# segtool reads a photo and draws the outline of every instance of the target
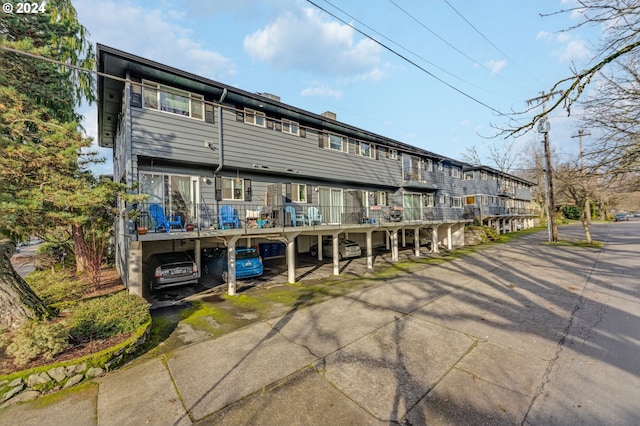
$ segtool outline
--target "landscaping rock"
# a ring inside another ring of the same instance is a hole
[[[40,392],[39,392],[35,390],[26,390],[13,398],[10,403],[15,403],[28,401],[33,400],[40,396]]]
[[[19,386],[15,387],[4,394],[3,397],[2,401],[4,401],[8,400],[18,393],[22,391],[23,390],[25,386],[21,383]]]
[[[12,381],[12,382],[8,384],[8,387],[15,387],[21,384],[22,382],[22,378],[17,378]]]
[[[84,375],[82,374],[77,374],[69,378],[69,379],[65,384],[63,387],[63,388],[67,388],[72,386],[82,381],[84,377]]]
[[[48,370],[47,373],[48,375],[59,383],[63,381],[67,376],[67,368],[65,367],[58,367]]]
[[[98,376],[104,373],[104,371],[102,368],[94,367],[95,368],[91,368],[85,373],[86,378],[90,379]]]
[[[53,380],[52,379],[46,372],[45,372],[41,372],[43,373],[34,374],[29,376],[27,380],[27,387],[32,388],[40,384],[45,384]]]

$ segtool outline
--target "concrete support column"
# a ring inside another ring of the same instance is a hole
[[[447,247],[450,251],[453,248],[452,243],[452,234],[451,230],[453,225],[448,225],[447,228]]]
[[[438,245],[438,231],[439,225],[434,225],[432,228],[432,251],[433,253],[437,253],[439,252]]]
[[[402,230],[402,247],[405,248],[406,246],[406,233],[404,227]]]
[[[496,219],[495,222],[495,228],[498,235],[501,233],[500,230],[500,219]]]
[[[194,245],[195,257],[195,262],[198,269],[198,277],[202,277],[202,273],[203,269],[201,263],[201,243],[200,239],[195,239]]]
[[[333,267],[333,275],[339,275],[340,271],[339,270],[339,237],[338,239],[339,234],[334,234],[332,237]]]
[[[398,235],[397,230],[393,229],[391,233],[391,246],[392,258],[392,262],[398,262],[399,258],[398,241]]]
[[[295,283],[295,237],[290,237],[286,242],[286,258],[288,269],[288,283],[292,284]]]
[[[317,237],[318,256],[318,260],[323,260],[322,239],[322,235],[318,234]]]
[[[414,253],[416,257],[420,257],[420,228],[415,228],[414,231]]]
[[[228,267],[227,271],[228,283],[228,295],[232,296],[236,295],[236,243],[238,239],[238,236],[232,236],[227,242],[227,257]]]
[[[129,293],[144,297],[150,293],[150,288],[144,286],[142,269],[143,261],[143,243],[140,241],[131,241],[129,245],[128,274],[128,283],[127,288]]]
[[[370,230],[366,232],[366,246],[367,266],[367,270],[370,271],[373,269],[373,264],[372,243],[372,231]]]

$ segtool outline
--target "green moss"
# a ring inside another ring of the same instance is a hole
[[[224,295],[223,298],[230,302],[232,305],[245,310],[252,311],[259,311],[265,308],[265,302],[244,293],[242,294],[232,296],[228,295]]]

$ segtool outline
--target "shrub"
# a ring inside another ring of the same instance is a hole
[[[25,280],[38,296],[48,305],[56,304],[65,301],[76,299],[84,294],[86,287],[83,283],[72,276],[70,272],[62,271],[34,271],[25,277]]]
[[[500,235],[494,227],[485,226],[484,229],[485,233],[487,237],[490,241],[495,241],[500,239]]]
[[[15,363],[19,365],[25,364],[31,360],[40,357],[49,360],[69,347],[67,328],[65,324],[60,322],[38,321],[31,321],[16,331],[16,333],[11,342],[6,349],[7,354],[15,357]]]
[[[40,245],[37,250],[37,254],[34,262],[36,270],[52,269],[56,266],[60,266],[64,261],[66,265],[74,262],[74,256],[68,256],[69,247],[64,244],[60,244],[45,242]]]
[[[80,343],[117,335],[121,333],[133,332],[149,318],[149,305],[142,297],[120,292],[113,295],[80,302],[74,309],[70,319],[70,335],[73,341]]]

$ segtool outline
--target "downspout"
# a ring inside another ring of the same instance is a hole
[[[222,122],[222,103],[226,97],[227,93],[227,89],[225,87],[218,102],[219,105],[218,110],[218,126],[217,124],[219,143],[219,153],[218,160],[219,164],[214,173],[214,180],[217,173],[222,169],[223,165],[223,145]],[[212,149],[214,148],[211,145],[208,146]]]
[[[214,170],[213,174],[214,186],[216,182],[216,175],[219,173],[223,166],[224,157],[223,154],[223,146],[222,111],[222,103],[226,97],[227,93],[227,88],[224,88],[219,100],[218,101],[219,105],[217,109],[217,125],[219,145],[218,154],[218,167]],[[219,208],[219,203],[216,196],[215,198],[216,216]],[[212,151],[214,148],[210,143],[209,146]],[[216,187],[214,191],[219,190]]]

